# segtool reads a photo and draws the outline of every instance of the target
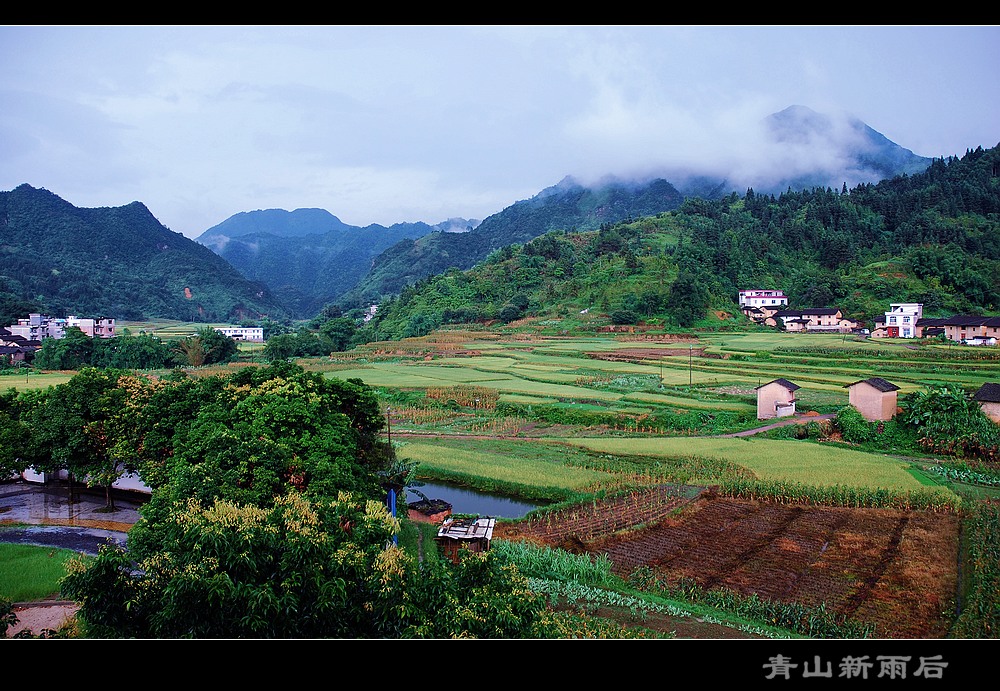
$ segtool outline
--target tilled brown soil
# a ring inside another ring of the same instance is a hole
[[[959,517],[934,512],[809,506],[733,499],[706,492],[694,500],[677,503],[682,509],[654,523],[636,519],[633,524],[647,523],[646,527],[630,531],[611,530],[599,536],[593,529],[593,517],[569,511],[533,526],[525,522],[500,525],[494,537],[530,540],[579,552],[608,555],[617,574],[626,576],[642,565],[650,568],[667,585],[693,581],[704,589],[720,588],[777,601],[816,606],[824,604],[828,611],[874,625],[876,638],[944,638],[955,611],[958,581]],[[609,515],[604,518],[609,527],[621,523]],[[616,507],[606,506],[607,513],[615,513]]]

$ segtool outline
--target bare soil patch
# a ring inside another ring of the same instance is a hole
[[[945,638],[955,612],[958,582],[959,518],[955,515],[921,511],[827,507],[732,499],[703,492],[695,498],[678,501],[664,513],[667,503],[662,493],[650,495],[644,509],[640,500],[595,505],[591,510],[567,511],[547,519],[499,525],[495,537],[526,540],[583,553],[606,554],[617,574],[626,577],[642,565],[651,568],[666,585],[691,580],[706,589],[721,588],[782,602],[795,602],[810,606],[826,605],[826,610],[874,625],[877,638]],[[642,527],[632,530],[620,528],[624,524]]]

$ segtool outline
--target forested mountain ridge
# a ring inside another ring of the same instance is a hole
[[[360,335],[370,339],[418,336],[446,323],[505,322],[530,316],[554,332],[640,322],[671,328],[747,323],[736,303],[739,288],[784,289],[793,307],[839,307],[845,315],[869,323],[893,302],[923,302],[925,316],[947,316],[957,313],[993,314],[1000,310],[1000,288],[994,279],[1000,270],[1000,151],[978,148],[959,158],[935,159],[924,172],[838,190],[823,188],[773,195],[748,190],[745,195],[730,194],[718,200],[687,198],[676,210],[602,226],[596,231],[555,230],[528,242],[496,249],[486,260],[468,271],[452,270],[422,280],[382,304]]]
[[[643,184],[610,179],[599,187],[587,187],[568,177],[557,185],[547,188],[528,200],[520,201],[489,217],[469,233],[432,233],[416,240],[403,241],[388,249],[376,258],[370,271],[353,290],[349,291],[337,302],[346,309],[380,302],[386,297],[400,294],[402,290],[423,278],[455,268],[468,269],[484,259],[494,250],[533,239],[553,230],[594,230],[605,224],[677,208],[685,198],[673,185],[661,178]]]
[[[198,322],[287,317],[287,313],[264,285],[246,280],[234,267],[205,247],[163,226],[140,201],[114,208],[77,208],[49,191],[24,184],[8,192],[0,192],[0,322],[5,324],[34,310],[58,316],[111,317],[121,320],[161,318]]]
[[[370,273],[337,302],[346,309],[379,302],[387,296],[398,295],[404,287],[420,279],[452,268],[469,269],[497,248],[514,243],[522,243],[553,230],[592,231],[606,224],[677,209],[685,198],[717,199],[734,192],[742,194],[751,186],[761,192],[776,194],[791,190],[872,182],[897,175],[922,172],[932,161],[898,145],[854,117],[835,118],[801,106],[791,106],[764,119],[763,126],[765,144],[750,185],[729,177],[729,172],[707,172],[712,167],[665,167],[658,172],[632,181],[609,176],[599,182],[586,185],[570,177],[527,200],[520,201],[485,219],[467,238],[433,234],[414,241],[405,240],[376,259]]]
[[[434,226],[423,223],[401,223],[386,227],[377,224],[361,227],[345,224],[337,217],[322,209],[299,209],[289,212],[277,208],[240,213],[209,229],[197,238],[198,242],[210,248],[231,264],[246,278],[269,286],[278,300],[298,318],[313,317],[326,304],[335,301],[354,286],[371,268],[373,259],[385,250],[402,241],[415,239],[436,231],[467,231],[478,222],[461,219],[453,219]]]

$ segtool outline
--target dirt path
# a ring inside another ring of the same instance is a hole
[[[779,421],[739,432],[727,434],[717,436],[726,438],[751,436],[768,430],[793,424],[806,424],[809,422],[833,419],[836,414],[810,415],[797,414],[788,418],[784,418]]]

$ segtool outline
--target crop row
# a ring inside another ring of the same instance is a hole
[[[613,497],[597,500],[558,511],[546,513],[517,523],[516,530],[521,534],[548,544],[560,544],[567,540],[577,540],[588,543],[624,530],[645,524],[659,522],[693,500],[694,495],[689,487],[673,485],[660,485],[655,487],[626,492]]]

